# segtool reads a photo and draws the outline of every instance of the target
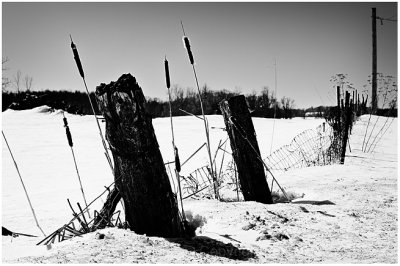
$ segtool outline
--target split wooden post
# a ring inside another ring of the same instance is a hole
[[[339,133],[340,136],[341,133],[341,115],[340,98],[341,98],[340,95],[340,86],[337,86],[337,123],[338,127],[337,129]]]
[[[350,93],[346,92],[345,105],[345,126],[343,134],[342,144],[341,155],[340,163],[344,165],[346,149],[348,141],[349,131],[350,126],[351,122],[351,118],[352,112],[350,104]]]
[[[99,213],[95,218],[92,227],[95,229],[101,229],[106,227],[111,219],[118,204],[121,199],[121,196],[118,190],[114,187],[110,192],[107,197],[106,201],[103,206]]]
[[[263,163],[260,160],[261,157],[252,120],[248,108],[244,95],[239,95],[223,101],[220,103],[220,107],[225,123],[227,132],[230,139],[231,147],[233,153],[233,157],[237,166],[241,189],[244,197],[244,201],[255,201],[263,203],[272,204],[273,202],[272,198],[265,175]]]
[[[367,109],[368,97],[369,96],[367,93],[365,100],[364,102],[364,96],[363,99],[363,112],[364,114],[367,113]]]
[[[106,121],[106,136],[114,158],[115,184],[124,202],[126,221],[130,224],[130,229],[139,234],[146,234],[150,236],[171,237],[179,237],[183,235],[183,228],[175,195],[172,190],[159,147],[152,123],[151,115],[145,110],[145,99],[142,90],[132,75],[124,74],[116,81],[109,84],[101,84],[95,89],[99,107]]]

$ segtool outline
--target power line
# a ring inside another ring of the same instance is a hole
[[[383,25],[383,21],[397,22],[397,19],[393,19],[391,18],[395,16],[393,16],[388,18],[384,18],[377,16],[376,15],[376,19],[381,21],[381,25]]]

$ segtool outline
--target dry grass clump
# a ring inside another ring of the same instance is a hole
[[[185,230],[186,232],[189,237],[193,237],[196,235],[196,231],[197,229],[201,229],[207,222],[206,218],[198,214],[197,213],[194,217],[193,214],[191,211],[185,211],[185,215],[186,219],[185,224]]]
[[[287,199],[286,196],[280,191],[274,191],[271,193],[273,200],[273,202],[276,203],[283,203],[290,202],[295,199],[304,197],[304,194],[300,194],[295,192],[290,192],[286,191]]]

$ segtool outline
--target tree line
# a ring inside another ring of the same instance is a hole
[[[52,90],[36,91],[26,91],[12,92],[3,90],[2,95],[2,111],[9,109],[20,110],[29,109],[40,106],[45,105],[55,109],[61,109],[70,113],[84,115],[92,114],[91,108],[86,93],[78,91],[56,91]],[[304,117],[307,110],[294,108],[294,100],[285,96],[278,100],[268,87],[264,87],[259,94],[255,92],[245,95],[252,117],[279,118],[290,118],[298,116]],[[173,85],[170,90],[172,116],[200,115],[201,111],[198,93],[192,89],[184,89],[177,85]],[[240,94],[240,92],[233,92],[226,90],[212,90],[205,84],[201,89],[204,112],[206,115],[215,114],[221,114],[219,103],[223,100]],[[170,115],[170,111],[169,102],[155,98],[147,98],[146,107],[149,113],[154,117],[166,117]],[[95,102],[95,96],[93,92],[89,94],[93,102]],[[95,105],[96,115],[100,113]]]
[[[297,109],[294,108],[294,100],[288,97],[282,97],[279,101],[268,87],[264,87],[260,93],[253,92],[253,93],[245,95],[249,110],[253,117],[278,118],[291,118],[297,116],[304,116],[305,110]],[[192,89],[184,89],[175,84],[170,90],[172,115],[174,116],[191,115],[189,114],[199,115],[201,114],[200,103],[198,93]],[[226,90],[212,90],[205,84],[201,89],[204,112],[206,115],[215,114],[221,114],[219,103],[224,100],[240,94],[240,92],[234,92]],[[155,98],[149,98],[147,101],[147,105],[152,114],[157,117],[164,117],[169,116],[169,103]]]
[[[92,111],[86,93],[79,91],[57,91],[53,90],[35,91],[26,91],[14,92],[3,90],[2,95],[2,111],[8,109],[23,110],[45,105],[55,109],[59,109],[73,114],[86,115],[91,115]],[[283,97],[278,101],[268,87],[264,87],[259,94],[255,92],[245,95],[248,106],[252,117],[277,118],[281,118],[304,117],[308,116],[324,118],[331,110],[336,108],[336,106],[324,106],[312,107],[304,109],[296,109],[294,106],[294,100],[288,97]],[[200,103],[197,92],[191,89],[184,89],[176,85],[171,87],[171,107],[173,116],[197,115],[201,115]],[[215,91],[210,89],[205,85],[202,89],[203,108],[206,115],[215,114],[221,114],[219,103],[223,100],[240,94],[240,92],[233,92],[226,90]],[[168,117],[170,113],[169,102],[161,100],[157,98],[146,98],[146,108],[152,117]],[[397,107],[386,107],[377,109],[377,115],[390,116],[397,116]],[[92,102],[95,103],[95,95],[93,91],[90,95]],[[96,114],[100,114],[96,104],[94,104]]]

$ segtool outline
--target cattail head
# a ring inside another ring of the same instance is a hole
[[[64,126],[65,127],[69,126],[68,125],[67,118],[65,117],[63,118]]]
[[[169,71],[168,62],[166,58],[165,59],[164,63],[165,67],[166,83],[167,88],[169,89],[170,87],[170,80]]]
[[[84,73],[83,69],[79,56],[78,51],[75,44],[73,43],[71,35],[70,34],[71,42],[71,47],[73,52],[74,58],[76,62],[79,72],[82,78],[84,78]]]
[[[190,47],[190,43],[188,37],[184,36],[183,39],[186,50],[187,50],[190,62],[193,66],[194,63],[194,58]]]
[[[179,156],[177,147],[174,147],[175,151],[175,168],[178,173],[181,171],[181,166]]]
[[[68,126],[66,126],[66,132],[68,143],[70,147],[73,147],[72,135],[71,134]]]
[[[72,136],[68,126],[68,122],[66,117],[64,116],[64,112],[63,114],[64,118],[63,116],[64,127],[66,128],[66,134],[69,146],[72,147],[73,147]]]

